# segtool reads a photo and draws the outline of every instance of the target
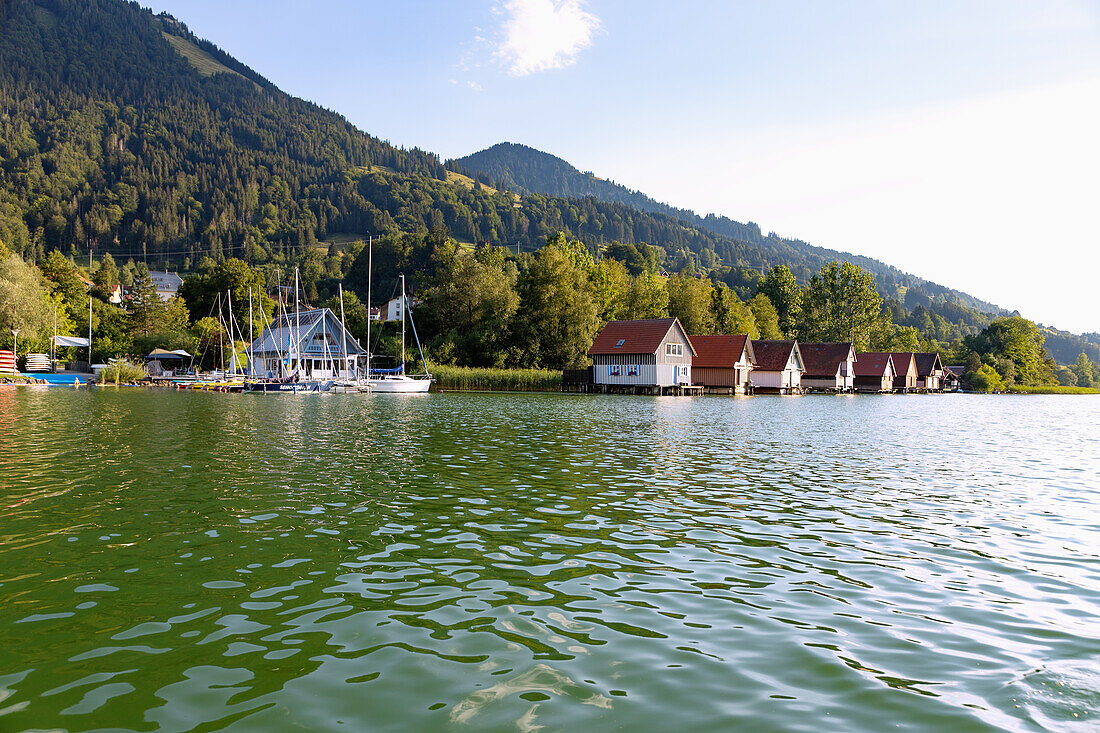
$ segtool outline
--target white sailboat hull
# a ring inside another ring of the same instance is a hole
[[[431,384],[431,379],[416,379],[404,375],[371,379],[367,382],[372,393],[425,393],[429,391]]]

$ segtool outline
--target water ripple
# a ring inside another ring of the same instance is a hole
[[[943,397],[698,399],[504,395],[334,396],[317,399],[128,391],[8,390],[0,402],[0,551],[0,728],[85,730],[458,729],[520,730],[727,729],[749,724],[762,730],[1093,730],[1100,715],[1100,484],[1100,412],[1092,399]]]

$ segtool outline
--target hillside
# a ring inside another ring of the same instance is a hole
[[[914,289],[934,299],[953,299],[969,308],[991,314],[1002,313],[1004,309],[960,291],[945,287],[903,272],[878,260],[814,246],[803,241],[763,234],[754,222],[743,223],[712,214],[701,216],[690,210],[673,207],[655,200],[643,193],[597,177],[592,172],[582,172],[563,159],[524,145],[505,142],[467,156],[447,161],[447,167],[515,191],[563,197],[593,197],[601,201],[628,205],[643,211],[669,216],[718,235],[766,249],[780,263],[788,265],[796,275],[804,273],[803,281],[824,262],[835,259],[848,259],[876,275],[884,296],[896,297],[898,289]]]

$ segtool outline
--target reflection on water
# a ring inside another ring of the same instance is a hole
[[[728,730],[740,723],[764,730],[1095,730],[1100,712],[1100,513],[1100,404],[1089,398],[926,397],[754,399],[493,395],[267,396],[59,390],[0,390],[0,729],[131,730],[540,730]]]

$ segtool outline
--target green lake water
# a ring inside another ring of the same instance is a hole
[[[19,388],[0,391],[0,730],[133,731],[955,731],[1100,730],[1100,398],[969,396],[678,398],[500,394],[261,396],[140,391]]]

